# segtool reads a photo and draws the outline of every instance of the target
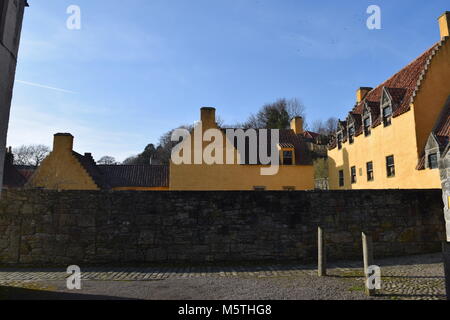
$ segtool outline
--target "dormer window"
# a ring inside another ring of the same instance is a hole
[[[342,149],[343,137],[342,133],[340,131],[337,135],[337,139],[338,149],[340,150]]]
[[[364,134],[366,137],[371,135],[371,121],[370,116],[366,116],[363,120],[364,132]]]
[[[439,167],[438,162],[438,157],[437,153],[433,153],[428,155],[428,165],[430,169],[437,169]]]
[[[391,105],[387,105],[389,106],[383,108],[383,123],[384,127],[390,126],[392,122],[392,107]]]
[[[349,127],[349,143],[352,144],[354,143],[355,132],[355,128],[353,124],[352,126]]]
[[[390,126],[392,122],[392,112],[393,114],[392,102],[387,93],[386,89],[385,87],[383,94],[381,104],[381,113],[384,127]]]

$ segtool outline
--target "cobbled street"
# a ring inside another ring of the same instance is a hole
[[[67,273],[60,269],[22,269],[0,268],[0,299],[188,299],[208,300],[213,299],[329,299],[336,300],[349,299],[354,300],[369,299],[364,293],[364,281],[361,262],[341,262],[329,266],[327,277],[319,278],[314,265],[287,264],[226,266],[219,265],[183,267],[156,266],[134,267],[100,267],[82,268],[82,290],[68,290],[66,286]],[[378,260],[375,263],[381,267],[382,277],[382,288],[373,299],[398,300],[445,300],[444,274],[441,254],[415,256]]]

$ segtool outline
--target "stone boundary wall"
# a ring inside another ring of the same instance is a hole
[[[225,192],[188,192],[166,191],[147,192],[55,191],[30,190],[14,191],[10,190],[4,192],[0,201],[0,265],[70,265],[168,262],[172,263],[229,261],[234,262],[271,260],[276,261],[297,260],[303,262],[312,262],[317,260],[317,226],[321,225],[326,233],[327,251],[330,260],[361,258],[361,231],[372,232],[374,243],[375,259],[388,256],[439,252],[445,232],[441,190],[396,190],[259,192],[251,191]]]

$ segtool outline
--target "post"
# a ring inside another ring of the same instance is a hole
[[[450,302],[450,242],[446,242],[443,242],[443,257],[445,276],[445,285],[447,298]]]
[[[373,265],[373,248],[372,237],[364,232],[362,232],[362,236],[363,256],[364,265],[365,285],[365,291],[368,296],[372,296],[375,295],[375,289],[369,289],[367,285],[369,276],[368,271],[369,267]]]
[[[0,194],[2,188],[4,164],[6,149],[7,134],[10,112],[13,86],[14,84],[18,50],[23,18],[24,12],[24,8],[29,5],[26,0],[17,1],[9,0],[2,0],[0,3],[0,70],[1,77],[0,82]]]
[[[318,275],[319,277],[326,276],[326,250],[324,238],[324,234],[323,230],[319,225],[318,230]]]

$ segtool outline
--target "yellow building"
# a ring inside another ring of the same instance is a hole
[[[279,141],[276,145],[280,165],[276,174],[270,175],[261,175],[261,168],[269,168],[259,162],[251,164],[249,153],[250,147],[247,139],[245,147],[246,152],[245,159],[239,162],[238,157],[242,156],[237,150],[236,140],[227,144],[226,129],[217,127],[214,108],[201,108],[201,137],[209,129],[220,129],[220,137],[223,150],[220,157],[221,161],[211,164],[202,163],[194,164],[195,146],[191,144],[191,152],[190,164],[177,164],[170,162],[170,190],[309,190],[314,189],[314,171],[310,152],[307,145],[308,140],[303,129],[303,119],[299,117],[291,120],[291,129],[279,130]],[[262,133],[266,134],[269,142],[272,131],[257,130],[257,145],[259,145]],[[231,149],[233,153],[233,164],[227,164],[226,158]],[[203,153],[212,141],[203,143],[200,152]],[[260,151],[255,149],[255,154]]]
[[[53,151],[44,159],[39,167],[27,183],[27,187],[41,188],[55,190],[168,190],[168,166],[142,165],[97,165],[89,152],[83,155],[73,151],[73,135],[66,133],[59,133],[54,135]]]
[[[439,19],[441,40],[396,74],[374,89],[363,87],[358,90],[356,105],[345,120],[339,122],[336,136],[329,149],[329,179],[330,189],[344,189],[441,188],[439,169],[423,165],[426,160],[425,148],[429,137],[450,95],[450,12],[446,12]]]

